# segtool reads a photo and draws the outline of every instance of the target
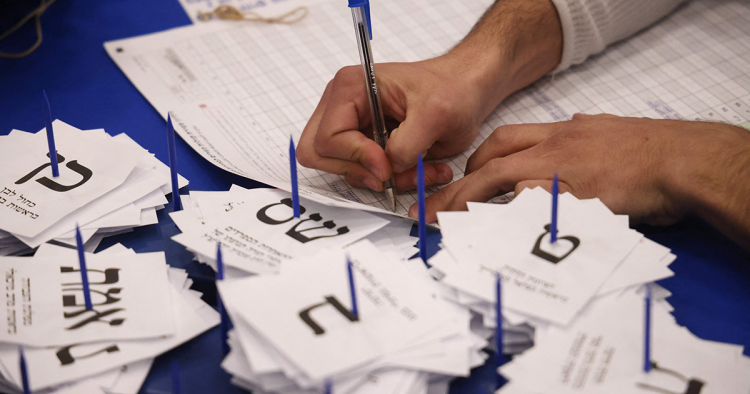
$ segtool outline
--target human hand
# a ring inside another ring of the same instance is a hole
[[[341,69],[327,87],[314,113],[305,128],[297,148],[297,158],[303,166],[341,175],[353,186],[382,191],[384,181],[393,178],[397,189],[408,190],[416,188],[416,163],[419,152],[427,159],[443,158],[462,152],[472,143],[482,122],[505,97],[533,82],[553,69],[560,62],[562,50],[562,28],[554,5],[548,0],[509,0],[495,3],[463,41],[448,53],[433,59],[414,63],[376,64],[379,91],[387,124],[394,129],[384,151],[372,139],[370,112],[361,66],[352,66]],[[424,164],[426,186],[449,183],[454,175],[446,164],[429,162]]]
[[[297,157],[302,165],[345,176],[346,181],[355,187],[365,187],[378,191],[383,191],[383,182],[393,177],[397,189],[408,190],[416,187],[416,159],[419,153],[425,153],[427,158],[442,158],[461,152],[471,144],[485,115],[481,113],[479,89],[464,79],[465,75],[457,74],[451,64],[443,57],[415,63],[389,63],[376,65],[382,106],[388,124],[399,126],[392,131],[385,151],[372,140],[370,110],[361,67],[353,66],[341,69],[327,87],[318,106],[304,130],[297,149]],[[425,176],[427,184],[446,184],[454,178],[450,167],[442,163],[425,163]]]
[[[744,226],[725,222],[734,220],[747,221],[745,229],[750,235],[750,210],[747,203],[750,175],[750,133],[740,128],[724,124],[636,118],[624,118],[611,115],[578,115],[568,122],[502,126],[494,131],[469,159],[465,177],[430,196],[426,201],[427,221],[436,221],[436,211],[465,210],[467,201],[483,202],[501,193],[539,186],[551,191],[552,177],[558,172],[560,192],[570,192],[578,198],[599,198],[615,213],[629,215],[634,223],[643,222],[656,225],[673,224],[689,211],[701,216],[721,228]],[[410,216],[416,217],[416,205],[410,209]]]

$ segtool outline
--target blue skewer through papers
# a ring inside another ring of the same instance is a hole
[[[171,366],[172,394],[181,394],[181,385],[180,370],[179,365],[176,361],[172,361]]]
[[[93,309],[91,298],[87,271],[85,259],[85,255],[83,243],[82,238],[79,227],[76,223],[76,241],[80,267],[80,271],[82,280],[82,285],[84,297],[85,306],[87,310]]]
[[[551,243],[556,243],[557,239],[557,230],[558,208],[558,198],[559,190],[558,177],[557,173],[555,173],[552,186],[552,212],[550,228]]]
[[[290,162],[291,188],[293,208],[294,218],[300,218],[300,208],[298,187],[297,168],[296,152],[294,144],[293,138],[290,134],[289,158]]]
[[[22,383],[23,393],[26,394],[31,394],[26,363],[24,354],[22,346],[19,346],[19,361],[20,371]]]
[[[221,297],[217,290],[217,308],[220,315],[220,335],[222,346],[222,350],[224,355],[228,354],[230,349],[227,341],[229,326],[228,317],[222,302]],[[221,250],[221,244],[220,241],[217,245],[217,272],[216,277],[217,281],[224,279],[224,269]]]
[[[352,308],[352,315],[357,319],[359,318],[358,311],[358,306],[356,296],[356,291],[354,283],[353,266],[349,257],[347,253],[347,267],[349,283],[349,287],[350,291]]]
[[[172,191],[173,204],[173,211],[180,211],[183,209],[181,199],[179,192],[179,188],[176,157],[176,152],[175,133],[171,119],[171,115],[168,114],[168,118],[166,130],[167,134],[168,150]]]
[[[45,91],[43,89],[43,104],[44,118],[49,151],[49,157],[50,159],[53,177],[59,177],[59,170],[56,150],[51,116],[51,112],[47,96]]]
[[[422,155],[420,152],[417,165],[417,179],[419,222],[419,255],[423,262],[427,264],[427,240],[426,223],[425,200],[425,191],[424,168]]]
[[[644,372],[649,373],[652,367],[651,356],[651,305],[652,293],[651,286],[648,282],[646,285],[645,308],[645,319],[644,346]]]

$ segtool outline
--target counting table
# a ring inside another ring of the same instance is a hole
[[[103,47],[105,41],[141,35],[190,24],[190,20],[176,0],[111,0],[103,1],[59,0],[42,16],[43,42],[35,52],[23,59],[0,59],[0,135],[7,135],[13,128],[34,132],[43,129],[41,93],[44,88],[49,98],[53,116],[81,129],[104,128],[110,134],[126,133],[164,162],[168,162],[164,121],[106,54]],[[750,255],[701,221],[689,218],[679,224],[668,228],[638,227],[649,238],[671,249],[678,259],[670,266],[676,275],[658,283],[674,293],[668,300],[675,308],[674,315],[679,323],[701,338],[750,346]],[[244,391],[231,385],[229,376],[219,366],[222,359],[219,330],[218,326],[191,341],[157,358],[142,389],[142,393],[171,393],[169,367],[172,360],[177,360],[182,368],[182,393],[240,393]],[[119,242],[139,252],[165,251],[169,264],[186,269],[195,283],[193,287],[203,292],[205,301],[215,305],[214,273],[211,269],[192,260],[193,255],[168,238],[179,232],[166,214],[172,209],[171,204],[158,213],[160,224],[137,229],[133,232],[105,239],[99,250]],[[190,180],[189,190],[228,190],[232,183],[249,188],[265,186],[221,170],[204,160],[178,137],[177,156],[179,172]],[[488,364],[474,370],[470,378],[458,379],[452,384],[451,393],[493,393],[495,384],[492,366]],[[35,40],[33,22],[0,44],[0,52],[14,52],[25,49]],[[27,5],[15,5],[19,12],[0,12],[0,31],[6,31],[16,20],[9,19],[24,12],[19,8],[32,9],[34,1]],[[429,234],[430,252],[435,253],[440,237],[439,232]]]

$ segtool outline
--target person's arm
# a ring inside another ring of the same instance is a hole
[[[606,46],[630,36],[642,29],[651,25],[672,11],[686,0],[552,0],[560,17],[564,40],[563,56],[555,72],[564,70],[571,66],[584,62],[588,56],[601,52]]]
[[[610,115],[575,115],[572,121],[546,124],[511,125],[498,128],[470,157],[465,177],[431,195],[426,201],[428,221],[436,221],[438,211],[467,210],[466,201],[484,202],[498,194],[540,186],[550,191],[554,174],[558,173],[561,193],[567,191],[579,198],[600,198],[614,213],[630,215],[631,223],[666,225],[674,223],[685,215],[696,215],[714,226],[746,249],[750,251],[750,132],[740,127],[719,123],[627,118]],[[410,216],[417,217],[415,204],[410,211]]]
[[[377,64],[376,68],[386,122],[398,126],[392,133],[385,151],[369,138],[370,113],[361,67],[352,66],[341,69],[327,87],[316,110],[306,126],[298,146],[298,159],[303,166],[343,175],[352,186],[380,190],[383,182],[395,174],[396,188],[407,190],[415,188],[415,165],[419,153],[427,153],[427,158],[441,158],[461,153],[473,142],[483,121],[504,98],[549,72],[559,63],[562,52],[562,32],[559,19],[551,0],[500,0],[493,5],[465,39],[446,54],[422,62]],[[428,184],[443,184],[453,180],[452,169],[443,163],[427,163],[425,170]]]

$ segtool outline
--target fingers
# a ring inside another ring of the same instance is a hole
[[[573,115],[572,120],[575,121],[596,120],[597,119],[607,119],[620,118],[619,116],[610,114],[599,114],[591,115],[585,114],[577,113]]]
[[[567,122],[561,123],[539,124],[510,125],[499,127],[487,138],[471,156],[467,163],[465,174],[469,174],[484,166],[487,162],[495,158],[508,156],[532,147],[540,143],[553,134],[561,130]]]
[[[391,168],[383,149],[360,131],[369,121],[369,105],[362,81],[362,71],[354,67],[348,67],[339,71],[331,84],[329,95],[313,143],[314,149],[318,155],[360,164],[382,182],[390,178]]]
[[[346,180],[353,186],[362,188],[365,187],[378,191],[383,191],[383,186],[382,181],[370,171],[359,163],[336,158],[324,157],[317,152],[314,146],[314,140],[318,131],[320,123],[329,102],[332,90],[332,83],[329,83],[325,90],[317,107],[304,129],[296,150],[298,161],[305,167],[318,169],[327,172],[345,176]]]
[[[386,153],[395,173],[400,173],[413,168],[416,164],[419,153],[425,153],[429,152],[442,158],[446,153],[451,154],[458,153],[466,147],[463,141],[442,148],[434,143],[443,137],[448,136],[458,140],[461,135],[470,133],[468,125],[462,125],[461,120],[467,117],[457,107],[452,98],[446,99],[432,98],[423,103],[409,109],[405,119],[398,128],[392,131],[386,149]],[[440,147],[440,153],[435,149]]]
[[[550,193],[552,192],[552,188],[553,180],[548,179],[546,180],[528,180],[519,182],[514,189],[516,196],[526,189],[532,189],[537,187],[541,187],[545,190]],[[570,186],[566,183],[560,180],[558,183],[559,193],[563,193],[570,192],[572,195],[572,190]]]
[[[433,221],[437,218],[436,213],[440,211],[463,210],[467,209],[466,203],[470,201],[477,202],[485,202],[500,193],[515,190],[518,183],[531,179],[553,178],[554,172],[547,168],[546,160],[542,159],[512,156],[504,158],[498,158],[491,160],[480,169],[445,187],[427,198],[425,202],[427,217],[427,221]],[[412,206],[409,212],[410,217],[415,217],[417,206]]]
[[[446,164],[437,162],[435,163],[424,163],[425,177],[425,187],[430,187],[449,183],[453,178],[453,170]],[[395,183],[394,186],[399,190],[405,191],[414,190],[417,185],[417,174],[415,167],[401,173],[394,174],[393,179]]]

